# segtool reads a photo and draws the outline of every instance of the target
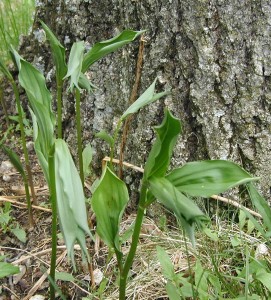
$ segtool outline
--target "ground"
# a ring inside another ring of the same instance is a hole
[[[29,144],[31,165],[38,204],[38,206],[33,208],[34,226],[30,228],[23,183],[21,176],[9,163],[8,159],[1,151],[0,156],[1,173],[0,178],[0,208],[4,213],[7,205],[12,204],[8,210],[11,217],[7,224],[0,222],[0,237],[1,241],[0,254],[5,256],[5,261],[20,267],[20,273],[15,275],[0,279],[0,285],[1,293],[0,300],[15,299],[36,299],[37,295],[45,297],[39,299],[48,299],[49,283],[46,274],[50,266],[51,243],[51,216],[48,189],[42,172],[38,163],[29,137]],[[63,280],[58,280],[57,283],[63,295],[68,299],[81,299],[85,297],[92,299],[100,299],[100,293],[104,294],[104,299],[117,299],[118,295],[116,261],[115,257],[108,253],[108,248],[98,240],[94,243],[88,240],[88,246],[92,259],[92,266],[95,277],[95,284],[91,285],[89,266],[82,259],[79,246],[75,245],[77,264],[76,273],[68,260],[65,244],[59,231],[57,260],[58,264],[57,271],[66,273],[61,275]],[[164,232],[165,218],[162,213],[159,221],[159,226],[150,218],[146,217],[142,229],[139,247],[137,251],[138,255],[133,266],[132,281],[128,284],[127,294],[130,299],[166,299],[165,282],[162,278],[160,267],[156,255],[156,245],[168,244],[168,235]],[[18,138],[18,133],[14,130],[6,142],[23,159],[22,153]],[[133,213],[125,213],[121,227],[123,231],[129,227],[135,218]],[[26,232],[26,242],[21,242],[11,231],[17,225]],[[186,264],[183,253],[178,251],[174,255],[178,267],[186,269]],[[180,243],[179,230],[172,228],[170,244],[174,245]],[[130,239],[128,239],[123,248],[124,253],[127,253]],[[95,227],[95,222],[90,225]],[[73,274],[68,277],[68,273]]]

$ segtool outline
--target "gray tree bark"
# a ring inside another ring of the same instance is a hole
[[[164,101],[160,101],[143,110],[133,119],[125,159],[137,165],[143,165],[155,136],[151,126],[158,124],[162,118],[165,105],[169,107],[183,122],[183,133],[177,144],[172,165],[180,165],[188,161],[203,159],[228,159],[238,163],[255,176],[261,176],[260,186],[265,196],[270,199],[270,187],[271,111],[271,0],[265,0],[102,0],[98,1],[86,0],[45,1],[38,1],[37,14],[56,34],[68,50],[74,41],[83,39],[88,47],[96,42],[110,38],[125,29],[147,29],[141,85],[141,93],[158,76],[157,92],[170,88],[173,93]],[[127,107],[135,76],[138,42],[134,43],[109,56],[94,65],[89,72],[91,79],[100,89],[93,95],[86,96],[81,108],[84,118],[84,141],[92,141],[93,134],[103,129],[111,131],[118,118]],[[42,32],[37,22],[33,30],[35,42],[24,41],[22,49],[46,74],[52,75],[53,69],[48,57]],[[74,140],[74,121],[71,117],[73,112],[72,97],[66,98],[66,134],[70,142]],[[95,139],[93,143],[99,158],[107,153],[107,146]],[[95,167],[100,162],[96,158]]]

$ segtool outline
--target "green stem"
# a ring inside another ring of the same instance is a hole
[[[143,220],[145,208],[145,203],[147,191],[147,184],[143,180],[140,196],[137,214],[135,222],[134,232],[133,233],[131,246],[127,257],[122,271],[120,275],[120,283],[119,296],[119,300],[125,300],[126,288],[128,274],[133,262],[137,247],[140,234],[141,227]]]
[[[62,95],[63,81],[61,80],[57,80],[57,134],[58,138],[62,139]]]
[[[77,148],[79,163],[79,171],[82,184],[84,187],[84,179],[83,166],[82,147],[82,143],[81,126],[81,122],[80,103],[80,92],[78,88],[76,88],[75,96],[76,102],[76,119],[77,137]]]
[[[117,126],[114,132],[113,139],[113,143],[110,150],[110,167],[113,171],[113,164],[112,162],[114,157],[115,147],[116,142],[118,134],[119,133],[122,122],[122,120],[119,120],[118,124],[117,122]]]
[[[15,96],[17,109],[18,113],[20,130],[21,138],[21,142],[23,150],[25,162],[25,164],[27,176],[25,179],[25,186],[26,198],[28,207],[29,215],[29,219],[33,221],[32,209],[30,196],[29,191],[28,182],[29,184],[33,201],[34,205],[37,205],[37,202],[34,187],[33,179],[31,169],[28,152],[26,145],[26,140],[23,122],[23,111],[22,107],[20,103],[19,92],[16,84],[13,80],[12,82],[12,86]]]
[[[55,171],[54,148],[54,144],[53,147],[50,152],[48,157],[49,177],[50,182],[49,183],[50,195],[52,211],[52,246],[50,270],[50,276],[52,280],[53,283],[50,282],[50,300],[55,300],[55,285],[53,284],[55,281],[56,258],[57,250],[57,203],[56,186]]]

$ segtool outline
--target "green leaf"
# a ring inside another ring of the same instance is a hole
[[[133,114],[139,111],[139,109],[140,109],[149,104],[155,101],[164,96],[169,94],[169,91],[162,92],[157,94],[154,93],[156,81],[157,81],[157,78],[156,78],[146,91],[124,112],[120,119],[122,122],[126,118],[131,114]]]
[[[167,174],[167,179],[173,183],[173,184],[179,191],[187,194],[193,196],[209,197],[214,194],[218,194],[223,192],[238,185],[259,179],[251,176],[239,166],[232,162],[227,161],[223,160],[210,160],[208,161],[190,162],[181,167],[174,170],[168,175]]]
[[[83,166],[84,178],[85,178],[91,174],[91,172],[90,167],[89,167],[92,160],[93,151],[91,146],[92,145],[88,144],[87,145],[84,149],[82,153],[83,161]]]
[[[216,242],[219,240],[217,233],[217,232],[206,227],[204,227],[203,230],[204,233],[212,240]]]
[[[160,177],[164,176],[168,168],[171,158],[174,146],[175,146],[176,142],[178,136],[181,131],[181,125],[179,120],[172,116],[172,115],[167,109],[165,112],[165,116],[161,125],[155,128],[157,137],[153,145],[146,163],[144,171],[144,177],[148,178],[152,176]]]
[[[246,222],[246,217],[245,213],[241,210],[239,212],[239,227],[241,231],[244,227]]]
[[[11,231],[21,242],[26,243],[27,239],[26,238],[26,234],[25,230],[24,230],[18,226],[18,223],[16,227],[16,228],[9,229],[11,230]]]
[[[239,246],[241,244],[241,240],[236,236],[232,236],[230,239],[232,246],[235,247]]]
[[[56,67],[56,76],[58,81],[61,81],[66,74],[67,72],[67,67],[65,59],[65,49],[61,44],[54,34],[46,24],[40,20],[40,22],[43,28],[46,33],[47,38],[49,41],[53,57],[54,63]]]
[[[180,300],[183,298],[181,298],[179,289],[174,285],[170,282],[167,282],[166,287],[167,295],[168,293],[169,300]]]
[[[269,291],[270,293],[271,291],[271,273],[269,273],[263,269],[260,269],[256,274],[255,279],[259,280]]]
[[[125,30],[117,36],[111,39],[104,41],[96,43],[86,54],[84,57],[82,68],[82,72],[85,73],[93,63],[102,58],[108,54],[117,50],[126,44],[130,43],[145,31],[139,31]]]
[[[19,273],[20,271],[19,267],[13,265],[9,263],[4,262],[0,262],[0,278],[1,278],[15,274]]]
[[[79,80],[81,73],[82,64],[85,46],[84,48],[84,41],[80,41],[73,44],[69,58],[68,66],[68,70],[66,76],[63,78],[67,78],[70,77],[70,83],[69,90],[73,91],[74,86],[80,90],[79,84]]]
[[[97,222],[97,231],[102,240],[110,247],[120,251],[119,238],[119,225],[125,208],[129,199],[127,188],[124,182],[119,179],[107,166],[100,180],[98,186],[95,190],[93,194],[91,202],[92,208],[96,216]]]
[[[55,275],[55,280],[59,280],[63,281],[74,282],[75,280],[75,279],[72,274],[65,272],[56,272]]]
[[[0,70],[4,75],[5,76],[6,76],[8,80],[12,82],[13,81],[13,77],[9,71],[5,64],[1,59],[0,57]]]
[[[173,265],[170,258],[166,252],[162,247],[158,246],[156,247],[157,255],[158,259],[162,268],[162,272],[164,277],[169,280],[174,281],[176,276],[175,277],[175,273]]]
[[[78,84],[80,88],[87,90],[88,93],[93,92],[94,89],[98,89],[98,87],[91,83],[86,76],[82,73],[80,73]]]
[[[108,143],[110,147],[112,147],[114,143],[114,140],[111,135],[110,135],[105,131],[103,130],[98,133],[94,135],[96,136],[94,137],[97,137],[101,139],[102,139]]]
[[[208,276],[208,273],[206,269],[203,269],[202,265],[199,259],[196,261],[195,270],[195,285],[198,291],[200,291],[201,294],[205,294],[208,290],[208,284],[207,280]]]
[[[24,178],[26,178],[26,175],[22,164],[19,157],[18,156],[13,150],[8,147],[4,145],[2,145],[0,146],[8,157],[12,164],[16,169],[22,176]]]
[[[271,211],[270,207],[268,203],[259,193],[255,187],[252,183],[248,183],[247,186],[248,191],[252,202],[253,204],[261,215],[263,219],[263,222],[270,232],[271,230]]]
[[[88,226],[84,194],[81,181],[67,145],[63,140],[57,139],[55,143],[55,173],[56,183],[57,203],[59,219],[62,232],[67,248],[69,256],[74,264],[74,252],[73,250],[76,240],[78,241],[84,254],[89,258],[85,240],[85,233],[89,235],[93,239]]]
[[[35,139],[39,139],[39,150],[44,157],[45,161],[48,161],[48,154],[54,142],[54,132],[55,118],[52,112],[51,103],[52,100],[51,95],[45,84],[45,79],[41,72],[39,71],[29,63],[22,59],[17,52],[13,49],[13,53],[16,58],[17,66],[19,70],[19,81],[21,85],[25,90],[27,94],[30,104],[32,110],[36,120],[36,125]]]
[[[157,199],[166,207],[173,212],[181,223],[184,229],[187,233],[193,244],[194,242],[194,222],[201,226],[201,222],[209,220],[208,219],[193,201],[187,197],[177,190],[175,186],[169,181],[165,178],[150,177],[149,182],[149,186],[150,190]]]

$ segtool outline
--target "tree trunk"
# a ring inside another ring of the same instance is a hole
[[[237,0],[109,0],[91,1],[84,0],[46,1],[38,1],[37,16],[48,24],[68,50],[75,40],[84,40],[87,46],[112,37],[124,29],[147,30],[145,37],[144,62],[141,80],[140,94],[158,76],[157,92],[171,88],[172,94],[165,99],[149,106],[134,117],[127,143],[126,160],[137,165],[144,165],[150,146],[154,139],[152,127],[162,120],[164,106],[169,107],[183,122],[183,133],[177,144],[173,160],[173,165],[180,165],[188,161],[203,159],[228,159],[238,163],[255,176],[261,176],[260,187],[266,197],[270,197],[270,177],[271,121],[270,110],[271,92],[270,88],[271,62],[270,48],[271,42],[271,0]],[[138,40],[95,64],[89,72],[92,82],[100,88],[94,94],[85,96],[82,108],[85,142],[92,142],[94,134],[103,129],[111,132],[118,118],[127,106],[135,78],[138,46]],[[38,48],[33,47],[33,41],[28,47],[25,41],[24,46],[28,55],[32,52],[32,59],[48,74],[52,74],[52,64],[48,62],[48,55],[44,49],[45,44],[40,26],[37,22],[33,30]],[[75,131],[74,120],[70,117],[73,112],[70,96],[66,102],[65,118],[66,136],[70,142],[74,140]],[[95,139],[93,143],[99,158],[107,154],[107,147],[100,141]],[[98,167],[98,158],[94,162]]]

